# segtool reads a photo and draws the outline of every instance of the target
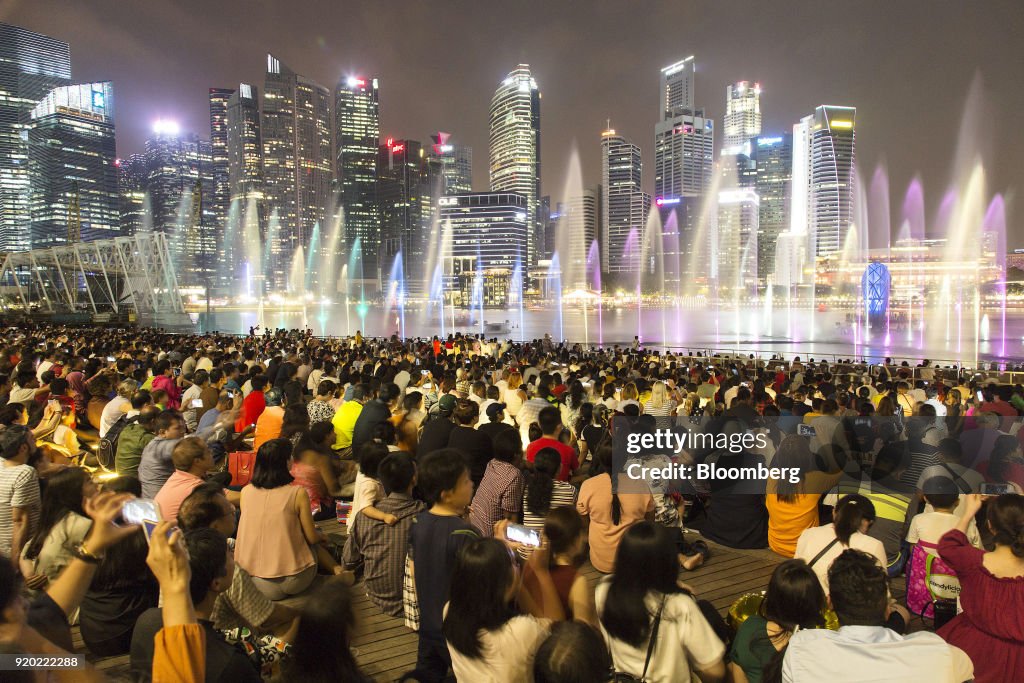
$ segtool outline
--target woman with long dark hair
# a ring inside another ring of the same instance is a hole
[[[622,474],[613,475],[613,449],[611,443],[602,443],[595,455],[602,469],[601,473],[586,480],[581,487],[577,502],[577,510],[587,520],[589,527],[590,560],[594,567],[605,574],[613,571],[617,548],[622,536],[631,524],[646,519],[654,520],[655,511],[654,498],[645,484],[643,492],[619,492],[620,482],[628,481]]]
[[[316,423],[301,435],[293,450],[293,460],[290,471],[296,483],[304,488],[309,496],[314,520],[330,519],[335,515],[334,498],[342,495],[342,463],[332,454],[331,447],[336,437],[332,423],[326,421]]]
[[[798,540],[803,531],[818,525],[818,504],[822,495],[833,488],[842,476],[842,470],[830,473],[820,471],[806,436],[788,435],[782,441],[772,463],[772,468],[794,468],[801,474],[795,483],[788,476],[781,479],[768,479],[766,487],[766,505],[768,512],[768,545],[774,552],[790,558],[795,554]]]
[[[561,466],[561,457],[554,448],[543,448],[535,456],[533,469],[528,471],[523,496],[523,524],[531,529],[542,530],[547,516],[552,509],[563,506],[575,507],[578,493],[576,488],[570,484],[557,479]],[[524,549],[519,552],[525,557],[529,556],[528,550]]]
[[[301,437],[310,428],[310,423],[308,411],[305,405],[297,402],[292,404],[290,401],[284,412],[280,434],[278,438],[287,439],[294,445],[298,442]]]
[[[828,589],[828,569],[831,564],[845,549],[850,548],[863,551],[875,557],[883,568],[887,566],[887,558],[884,546],[880,540],[868,536],[867,532],[874,522],[876,515],[873,503],[861,494],[850,494],[840,499],[834,509],[832,523],[807,529],[801,533],[796,545],[795,558],[804,560],[814,571],[826,593]]]
[[[359,669],[352,652],[351,645],[356,625],[356,616],[351,588],[341,581],[333,580],[327,582],[307,600],[301,612],[298,629],[292,646],[291,655],[282,666],[281,681],[289,683],[333,683],[339,681],[358,683],[369,683],[373,680]]]
[[[987,525],[993,536],[994,550],[987,552],[972,546],[966,534],[969,524],[982,507],[983,497],[977,494],[968,494],[964,504],[964,511],[956,528],[942,536],[938,546],[938,554],[955,571],[961,586],[960,601],[963,611],[939,630],[938,634],[949,643],[964,650],[974,663],[975,682],[984,683],[1020,679],[1024,666],[1024,622],[1019,618],[1024,609],[1024,496],[1013,494],[1002,495],[987,501]]]
[[[495,539],[482,538],[468,543],[460,550],[450,584],[456,587],[472,586],[472,590],[452,590],[445,610],[442,628],[452,659],[452,666],[457,680],[487,683],[527,683],[532,680],[533,660],[535,653],[549,632],[552,620],[562,620],[564,614],[548,570],[547,549],[538,549],[530,560],[540,588],[541,600],[535,603],[528,591],[521,591],[520,578],[515,559],[505,544]],[[514,602],[517,595],[529,614],[519,614]]]
[[[790,637],[797,629],[820,628],[824,626],[823,613],[826,607],[826,597],[815,574],[803,560],[792,559],[783,562],[775,568],[757,614],[747,618],[739,628],[731,647],[729,669],[734,683],[761,683],[762,677],[777,679],[785,649]]]
[[[725,645],[706,616],[714,618],[719,629],[725,629],[721,619],[708,603],[698,604],[691,592],[678,582],[677,549],[668,530],[652,522],[645,521],[633,525],[625,532],[617,549],[614,574],[601,580],[596,591],[596,603],[601,629],[609,645],[616,671],[629,674],[654,683],[690,683],[693,672],[705,682],[726,680]]]
[[[575,509],[570,507],[558,507],[551,510],[543,526],[544,536],[549,544],[549,572],[567,618],[587,623],[596,628],[598,624],[594,606],[593,591],[585,576],[577,572],[585,557],[586,537],[583,519]],[[529,562],[524,571],[523,584],[538,603],[541,599],[540,588]]]
[[[71,549],[81,543],[90,529],[92,521],[84,512],[83,503],[94,495],[97,489],[86,470],[78,468],[69,468],[60,471],[51,476],[42,497],[39,521],[35,534],[22,550],[20,566],[28,587],[35,590],[40,590],[56,577],[72,559]]]

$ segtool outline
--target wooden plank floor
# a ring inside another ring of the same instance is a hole
[[[416,633],[406,628],[401,619],[383,615],[366,596],[361,583],[355,585],[357,628],[353,646],[357,659],[364,671],[379,683],[390,683],[415,666],[417,642]],[[710,601],[724,616],[729,606],[739,597],[749,592],[756,592],[765,589],[774,567],[784,559],[768,550],[734,550],[708,542],[713,555],[708,563],[694,571],[681,573],[681,578],[694,589],[697,597]],[[125,656],[98,660],[95,664],[116,678],[126,675],[128,662]],[[344,527],[333,521],[318,524],[335,542],[343,537]],[[581,570],[593,586],[603,575],[587,562]],[[904,584],[902,578],[892,581],[893,594],[902,601]],[[303,595],[285,600],[285,604],[300,608],[312,590]],[[85,652],[77,627],[73,631],[76,651]],[[691,542],[700,537],[695,534],[687,534]],[[328,577],[320,576],[314,586],[318,585]]]

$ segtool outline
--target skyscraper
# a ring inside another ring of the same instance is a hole
[[[380,123],[378,78],[350,76],[341,79],[335,89],[335,116],[336,172],[340,193],[339,201],[344,217],[345,234],[341,241],[346,257],[358,238],[360,244],[363,279],[379,282],[381,265],[380,258],[381,236],[376,174],[380,137]]]
[[[591,246],[597,238],[601,214],[601,187],[584,188],[581,194],[569,197],[566,203],[558,203],[558,242],[556,248],[559,254],[562,284],[565,289],[584,289],[593,283],[588,283],[588,258]],[[592,267],[599,267],[599,263],[594,263]]]
[[[777,238],[790,227],[790,203],[793,154],[793,135],[788,133],[781,136],[755,138],[750,141],[756,172],[755,188],[759,198],[758,245],[758,276],[762,282],[774,271]]]
[[[29,178],[27,140],[26,135],[32,109],[53,89],[70,83],[71,72],[69,47],[67,43],[12,25],[0,23],[0,251],[25,250],[30,246]]]
[[[451,144],[451,133],[438,132],[431,135],[433,143],[429,152],[429,157],[440,161],[443,180],[442,194],[466,193],[472,191],[472,147]]]
[[[712,281],[716,283],[717,288],[734,292],[748,290],[755,291],[758,278],[758,241],[759,197],[752,189],[729,189],[718,192],[718,208],[713,235],[710,264]]]
[[[246,262],[254,259],[254,253],[262,253],[258,245],[248,245],[247,241],[252,239],[252,225],[257,235],[266,237],[267,218],[264,194],[262,138],[257,86],[241,82],[227,101],[225,109],[225,150],[227,165],[227,194],[231,226],[225,226],[219,249],[220,259],[222,264],[220,285],[232,293],[234,282],[247,266],[252,273],[253,265]]]
[[[145,154],[133,154],[126,158],[116,160],[114,164],[118,167],[119,215],[120,230],[123,235],[133,235],[143,230],[144,222],[148,211],[145,190],[148,173],[146,158]]]
[[[222,88],[210,88],[208,93],[210,112],[211,171],[213,179],[213,195],[210,199],[209,206],[215,226],[219,252],[223,250],[220,245],[224,237],[227,217],[230,200],[228,179],[227,126],[227,105],[235,90]]]
[[[114,237],[120,233],[118,189],[118,169],[116,165],[113,88],[110,81],[58,87],[49,92],[31,112],[28,130],[28,163],[30,183],[31,248],[49,247],[70,242],[85,241]]]
[[[521,291],[522,285],[514,285],[511,280],[518,267],[525,280],[525,263],[528,237],[527,202],[525,196],[516,193],[491,192],[450,195],[439,199],[441,223],[451,224],[452,236],[451,256],[445,258],[444,271],[446,279],[453,283],[456,291],[456,305],[471,305],[475,302],[487,306],[506,306],[512,291]]]
[[[176,123],[160,120],[154,127],[154,134],[145,142],[147,171],[144,191],[149,195],[153,230],[167,234],[171,253],[179,281],[184,286],[201,286],[212,285],[216,267],[216,238],[212,215],[206,204],[213,195],[212,152],[210,143],[193,134],[182,134]]]
[[[664,249],[665,288],[682,291],[682,283],[706,276],[708,271],[706,244],[698,244],[696,239],[697,221],[712,180],[714,127],[712,119],[705,117],[704,110],[693,107],[694,69],[693,56],[661,70],[662,98],[661,120],[655,124],[655,201],[660,206],[683,204],[686,210],[677,213],[677,235],[666,242]]]
[[[822,105],[815,109],[810,132],[810,233],[814,246],[812,252],[813,256],[823,256],[841,251],[853,219],[853,193],[855,154],[855,125],[856,109],[852,107]]]
[[[602,168],[601,185],[602,189],[600,244],[602,273],[611,274],[636,273],[639,267],[640,252],[635,248],[632,254],[626,254],[630,233],[635,230],[638,236],[644,234],[644,225],[650,204],[650,196],[641,191],[642,160],[640,147],[609,128],[602,133],[601,141],[602,153]]]
[[[759,102],[761,89],[758,83],[752,85],[747,81],[741,81],[727,86],[726,111],[723,121],[723,140],[721,150],[721,156],[744,154],[750,156],[751,152],[749,145],[751,139],[761,135],[761,115]]]
[[[530,266],[536,265],[543,229],[538,219],[537,204],[540,195],[541,179],[540,126],[540,92],[527,64],[519,64],[498,86],[492,98],[489,115],[489,175],[491,192],[515,192],[525,197],[527,204],[527,221],[531,228],[527,243],[527,258]]]
[[[389,277],[397,257],[401,255],[401,272],[405,275],[406,291],[416,293],[422,290],[427,255],[432,201],[427,161],[420,143],[413,140],[397,140],[389,138],[379,147],[377,173],[382,239],[382,278]]]
[[[661,120],[669,119],[685,111],[692,112],[695,108],[694,88],[695,84],[695,65],[694,55],[661,69],[661,82],[659,107]]]
[[[288,277],[295,253],[301,248],[308,250],[316,225],[326,227],[332,175],[328,89],[296,73],[272,55],[268,55],[261,126],[266,200],[271,218],[267,238],[270,243],[270,263],[264,274],[271,286],[280,289],[290,285],[296,290],[304,288],[305,283],[288,283]]]

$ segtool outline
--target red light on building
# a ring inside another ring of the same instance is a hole
[[[398,145],[394,145],[391,149],[392,153],[398,153],[404,151],[406,145],[402,144],[396,144]]]
[[[394,139],[390,137],[386,139],[386,145],[389,149],[392,147],[394,143]]]

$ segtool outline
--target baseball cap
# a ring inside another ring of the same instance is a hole
[[[506,404],[502,403],[493,403],[488,405],[485,411],[488,418],[492,417],[506,408]]]
[[[441,411],[450,412],[454,410],[457,404],[456,398],[450,394],[446,394],[441,396],[438,402],[439,408]]]

